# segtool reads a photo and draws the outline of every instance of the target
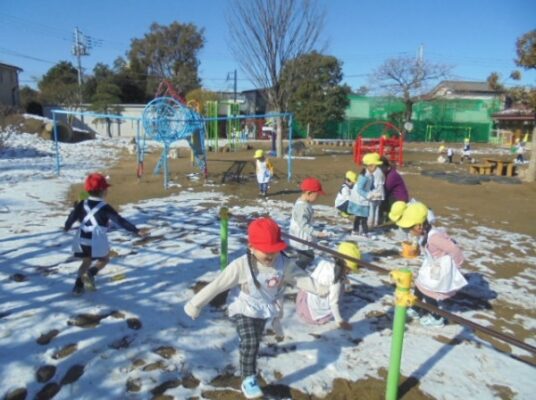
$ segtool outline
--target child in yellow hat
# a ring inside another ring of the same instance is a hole
[[[363,164],[365,165],[367,172],[366,172],[372,181],[371,191],[368,196],[370,203],[368,222],[368,226],[371,227],[377,226],[380,222],[380,207],[385,197],[385,191],[384,187],[385,181],[385,176],[381,168],[379,168],[383,163],[379,154],[377,153],[368,153],[363,158]]]
[[[259,149],[255,151],[254,157],[256,161],[256,175],[259,187],[259,194],[265,197],[269,188],[269,183],[273,174],[273,167],[269,159],[266,158],[263,149]]]
[[[335,260],[331,261],[324,259],[320,259],[317,263],[310,277],[319,285],[329,287],[329,295],[322,297],[317,294],[301,290],[298,293],[296,300],[296,309],[297,313],[302,320],[308,324],[321,325],[326,323],[334,319],[338,327],[342,329],[350,330],[351,326],[347,321],[342,318],[339,305],[342,299],[344,292],[344,283],[347,274],[358,270],[358,262],[339,258],[335,258]],[[361,254],[359,248],[355,242],[342,242],[338,247],[338,252],[344,255],[349,256],[355,259],[361,259]]]
[[[415,202],[406,207],[396,224],[407,231],[412,235],[420,239],[424,257],[423,263],[419,270],[415,283],[415,295],[423,302],[439,307],[439,301],[447,299],[455,295],[457,291],[468,283],[458,269],[464,261],[463,253],[454,240],[449,237],[444,230],[433,228],[427,220],[429,209],[423,203]],[[420,325],[427,326],[440,327],[444,325],[444,320],[439,315],[421,310],[417,312],[412,309],[410,316],[420,318]]]
[[[353,171],[347,171],[345,175],[345,179],[343,184],[342,184],[341,188],[337,194],[335,201],[335,206],[344,216],[348,216],[347,211],[351,195],[351,191],[353,187],[357,180],[357,174]]]

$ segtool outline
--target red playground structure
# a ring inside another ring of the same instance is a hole
[[[168,96],[173,98],[183,104],[188,105],[184,97],[180,95],[171,82],[165,79],[163,79],[160,83],[157,89],[154,97],[164,97]]]
[[[355,142],[353,151],[354,157],[354,161],[356,165],[361,165],[364,154],[376,152],[380,154],[380,156],[386,156],[392,164],[403,165],[403,133],[396,126],[389,122],[385,121],[376,121],[366,125],[359,131]],[[384,131],[379,138],[363,138],[362,133],[371,127],[377,125],[381,125],[384,127]],[[386,132],[388,130],[393,132],[390,138],[388,138]]]

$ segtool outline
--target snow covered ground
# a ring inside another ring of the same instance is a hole
[[[70,209],[64,200],[70,184],[82,181],[88,172],[102,169],[128,145],[126,141],[96,141],[62,145],[62,175],[55,177],[53,144],[29,134],[11,136],[8,150],[0,154],[0,396],[18,388],[26,388],[29,399],[47,391],[59,399],[145,399],[161,392],[181,400],[219,389],[215,377],[238,373],[237,337],[233,326],[221,310],[207,307],[195,322],[184,314],[182,306],[192,295],[196,282],[212,280],[219,270],[219,209],[230,199],[212,186],[202,193],[185,190],[178,195],[123,206],[121,213],[135,224],[151,228],[151,239],[141,241],[118,229],[109,233],[115,257],[97,280],[99,290],[76,298],[70,293],[79,263],[70,258],[71,235],[60,230]],[[266,336],[258,363],[260,374],[266,382],[283,384],[317,396],[327,395],[335,377],[354,381],[378,376],[389,365],[393,288],[386,277],[364,269],[351,277],[353,285],[344,300],[343,313],[354,327],[351,332],[336,330],[332,324],[320,327],[305,326],[296,316],[291,295],[285,303],[285,340],[278,344],[272,336]],[[498,350],[460,326],[450,325],[440,329],[426,329],[413,322],[406,331],[401,373],[419,379],[421,390],[436,399],[491,399],[508,392],[515,399],[534,399],[534,367]],[[466,250],[469,285],[463,292],[478,299],[476,307],[459,301],[452,306],[458,314],[487,326],[500,322],[509,334],[508,323],[534,333],[536,322],[524,310],[535,302],[534,284],[536,272],[530,267],[509,279],[495,279],[498,248],[504,250],[513,263],[536,266],[536,246],[529,236],[478,226],[466,230],[456,229],[456,219],[445,219],[439,220]],[[402,267],[418,268],[418,260],[404,261],[398,256],[399,244],[394,236],[381,235],[377,240],[359,240],[365,259],[391,269]],[[260,201],[231,209],[232,215],[250,217],[255,214],[268,213],[286,228],[292,204],[273,200]],[[330,207],[315,207],[319,223],[335,235],[327,245],[333,247],[346,233]],[[243,254],[246,223],[235,217],[230,220],[229,259]],[[513,321],[506,321],[487,305],[500,301],[518,310]],[[527,352],[512,347],[514,356],[530,356]],[[534,335],[525,341],[536,346]]]

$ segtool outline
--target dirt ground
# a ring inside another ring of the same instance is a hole
[[[443,218],[471,214],[471,220],[458,220],[460,228],[468,228],[480,225],[529,235],[536,236],[536,205],[536,184],[520,183],[518,178],[491,178],[477,184],[478,177],[468,175],[468,166],[458,163],[443,165],[435,162],[437,154],[425,150],[431,145],[409,144],[405,152],[405,165],[399,168],[408,187],[411,196],[424,202]],[[153,170],[160,156],[158,151],[146,155],[144,165],[144,175],[137,180],[135,156],[125,152],[117,163],[104,172],[110,176],[112,185],[107,200],[118,209],[123,204],[151,198],[164,197],[184,190],[203,191],[217,191],[237,196],[230,205],[245,205],[258,199],[258,191],[254,173],[253,150],[230,152],[208,153],[208,181],[204,180],[198,169],[193,167],[187,149],[181,149],[181,157],[169,160],[171,187],[167,190],[163,189],[163,175],[153,175]],[[274,159],[276,178],[271,182],[269,198],[293,202],[299,195],[299,182],[308,175],[321,179],[327,195],[319,198],[318,204],[332,205],[347,170],[360,171],[352,161],[352,149],[348,147],[313,147],[307,149],[310,159],[300,158],[293,160],[291,182],[287,180],[287,161],[283,159]],[[325,399],[383,399],[385,381],[371,378],[356,382],[340,380],[334,382],[333,391]],[[430,399],[419,389],[417,379],[401,377],[400,399]],[[225,390],[223,387],[236,386],[232,378],[222,379],[223,390],[205,394],[208,399],[228,399],[236,397],[236,392]],[[278,385],[270,385],[266,392],[279,396],[285,394],[294,399],[312,399],[314,398]],[[511,158],[507,156],[497,157],[492,146],[477,145],[475,149],[483,152],[477,158]],[[495,312],[507,318],[516,311],[506,307],[502,310],[499,303]],[[78,184],[71,189],[69,201],[77,200],[82,187]],[[522,340],[530,337],[531,333],[508,326]],[[520,266],[513,266],[515,274],[520,270]],[[536,318],[536,312],[528,317]],[[451,181],[440,178],[449,177]]]
[[[490,181],[473,184],[478,177],[468,175],[468,164],[439,164],[435,162],[437,154],[423,151],[424,144],[409,144],[404,152],[405,165],[400,168],[411,196],[432,207],[438,215],[447,216],[461,212],[473,214],[471,225],[480,224],[490,227],[536,236],[536,204],[536,184],[520,183],[518,178],[490,177]],[[254,174],[253,150],[208,154],[208,186],[196,167],[192,166],[187,149],[181,149],[181,158],[169,160],[170,180],[171,184],[168,190],[163,189],[163,175],[153,175],[153,170],[160,156],[159,151],[145,155],[144,175],[137,180],[135,156],[125,153],[119,162],[105,172],[110,176],[113,185],[108,195],[108,201],[116,207],[144,199],[162,197],[190,188],[196,191],[216,190],[239,197],[235,200],[241,203],[258,198],[258,190]],[[319,197],[318,204],[332,205],[347,170],[352,169],[357,172],[361,169],[352,162],[352,150],[348,147],[313,147],[308,150],[307,156],[315,159],[293,159],[292,164],[292,180],[288,181],[288,167],[286,159],[272,159],[276,176],[271,183],[270,198],[292,202],[299,196],[299,181],[310,175],[321,180],[327,195]],[[466,183],[458,184],[424,174],[445,172],[451,176]],[[492,146],[477,145],[475,149],[483,151],[490,150],[489,154],[481,154],[477,158],[510,158],[494,156]],[[73,187],[68,200],[76,201],[82,186]],[[242,164],[243,168],[238,179],[233,171]],[[223,183],[226,172],[228,176]]]

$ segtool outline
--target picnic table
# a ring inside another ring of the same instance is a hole
[[[514,176],[516,170],[516,166],[514,162],[509,160],[488,159],[484,159],[485,163],[491,165],[495,166],[495,174],[498,176],[507,176],[509,177]]]
[[[495,167],[494,165],[487,163],[483,164],[470,164],[469,166],[469,170],[470,174],[487,175],[491,175],[493,170]]]

